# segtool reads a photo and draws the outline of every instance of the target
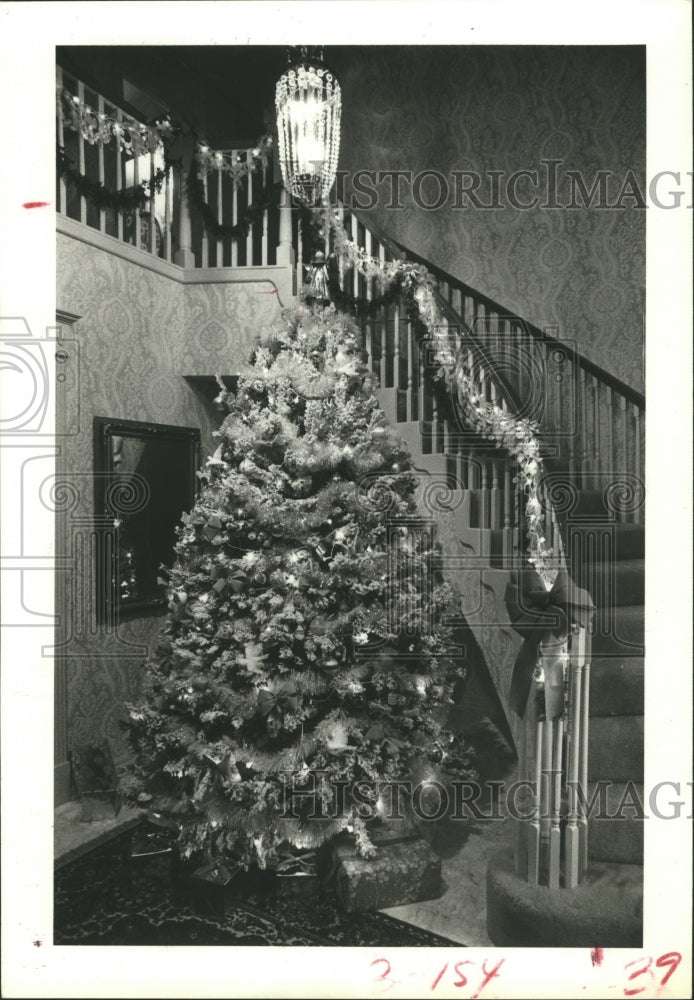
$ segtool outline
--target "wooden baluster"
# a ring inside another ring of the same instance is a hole
[[[166,172],[164,188],[164,218],[165,232],[164,236],[165,242],[165,258],[168,262],[172,262],[172,196],[171,167]]]
[[[571,637],[570,656],[570,696],[567,741],[568,771],[568,813],[565,837],[565,885],[567,889],[575,888],[581,880],[581,858],[578,787],[581,757],[581,742],[582,699],[583,683],[582,678],[585,644],[581,637],[581,631]]]
[[[462,318],[463,308],[463,297],[462,290],[457,286],[452,287],[451,305],[457,317]]]
[[[238,203],[238,190],[236,184],[232,182],[232,224],[237,224],[239,220]],[[238,240],[232,238],[231,243],[231,267],[238,267]],[[230,152],[230,161],[232,165],[236,162],[237,151],[232,149]],[[298,241],[300,254],[301,239],[299,237]]]
[[[619,425],[620,429],[619,433],[620,441],[620,467],[626,470],[633,468],[630,452],[629,441],[628,411],[626,398],[620,394],[618,398],[618,404],[620,416]],[[620,514],[620,519],[623,523],[629,521],[630,515],[625,511]]]
[[[368,357],[367,364],[368,370],[370,374],[373,374],[374,369],[373,348],[373,335],[374,319],[372,315],[369,315],[366,319],[364,324],[365,340],[365,349]]]
[[[408,317],[406,324],[406,355],[407,375],[406,398],[406,418],[409,422],[415,419],[414,414],[415,406],[413,397],[414,391],[414,360],[413,356],[414,352],[412,324]]]
[[[120,108],[116,108],[115,146],[116,148],[116,175],[117,177],[116,190],[119,191],[123,188],[123,170],[121,140],[122,130],[122,113]],[[117,219],[117,238],[122,242],[124,238],[124,224],[123,209],[119,207],[116,211]]]
[[[555,560],[559,559],[560,554],[562,550],[562,544],[560,526],[557,516],[553,508],[551,514],[552,528],[552,533],[550,537]]]
[[[601,481],[601,463],[600,440],[601,436],[600,417],[600,384],[596,376],[591,376],[592,400],[593,426],[593,435],[592,446],[593,450],[592,465],[592,471],[596,480],[594,488],[597,488],[598,481]]]
[[[85,152],[84,139],[81,129],[77,131],[78,141],[78,167],[80,174],[85,175]],[[85,195],[80,195],[79,201],[80,209],[80,222],[85,225],[87,221],[87,207]],[[84,84],[78,80],[78,96],[80,107],[84,108],[85,104],[84,89]]]
[[[297,280],[297,290],[299,292],[304,282],[303,249],[303,227],[301,218],[299,215],[297,233],[297,256],[296,260]]]
[[[587,397],[588,391],[585,367],[579,366],[579,384],[578,388],[579,394],[579,451],[580,481],[578,485],[584,489],[589,486],[589,478],[591,459],[591,450],[589,446],[588,407]]]
[[[344,291],[344,281],[345,263],[344,256],[341,252],[338,256],[338,276],[339,286],[342,291]],[[339,202],[337,206],[336,210],[341,227],[344,229],[345,225],[344,218],[345,216],[343,203]],[[370,357],[372,357],[370,347],[366,346]]]
[[[133,209],[134,241],[135,247],[139,249],[141,244],[141,235],[140,212],[139,206],[135,205]],[[139,168],[139,155],[133,155],[133,182],[136,189],[140,184]]]
[[[393,307],[393,357],[392,361],[393,371],[393,385],[397,393],[400,388],[400,304],[396,301]]]
[[[426,356],[426,347],[420,345],[416,345],[417,353],[417,417],[421,426],[423,421],[427,419],[425,407],[426,366],[425,364]]]
[[[586,799],[588,794],[588,762],[589,718],[591,641],[590,633],[585,629],[581,629],[579,633],[579,639],[582,635],[583,664],[582,679],[581,706],[580,741],[580,780]],[[588,865],[588,818],[584,811],[579,819],[580,837],[580,880],[584,878]]]
[[[528,825],[528,882],[535,885],[539,884],[540,874],[541,815],[542,807],[542,764],[544,740],[544,728],[545,724],[541,719],[537,719],[535,727],[533,794],[533,806],[532,817]],[[530,693],[529,702],[535,703],[535,693],[536,687],[533,682]]]
[[[64,122],[63,101],[61,95],[58,101],[57,139],[60,150],[64,150]],[[67,192],[66,183],[64,177],[60,176],[58,190],[58,210],[60,214],[67,215]],[[62,67],[57,67],[57,87],[60,94],[62,95],[63,83]]]
[[[603,470],[610,478],[614,477],[618,467],[616,463],[614,440],[614,393],[612,387],[606,386],[605,391],[607,406],[606,435],[606,440],[604,449],[607,468]]]
[[[217,168],[217,222],[220,227],[223,223],[223,171],[220,164]],[[222,237],[216,239],[216,265],[219,269],[224,266],[224,251]]]
[[[551,773],[552,767],[554,736],[555,725],[553,719],[545,719],[543,726],[541,791],[540,842],[540,877],[542,882],[546,881],[549,873],[550,851],[551,816],[551,808],[553,784]]]
[[[388,306],[384,306],[381,311],[381,325],[380,348],[380,368],[379,377],[380,387],[384,388],[388,387],[387,377],[388,361],[387,355],[388,345],[387,326],[388,328]]]
[[[380,244],[380,241],[378,241],[378,259],[380,268],[383,269],[386,259],[385,247]],[[386,290],[384,285],[380,290],[380,295]]]
[[[98,179],[100,184],[105,187],[105,174],[104,151],[104,147],[103,143],[98,143]],[[104,207],[99,207],[99,231],[104,234],[106,227],[106,212]],[[105,114],[103,96],[99,93],[97,106],[100,119],[102,122]]]
[[[641,413],[637,404],[632,404],[632,410],[634,422],[634,473],[638,480],[641,480],[643,467],[642,456]],[[633,523],[638,525],[640,522],[640,511],[637,507],[633,514]]]
[[[488,474],[488,459],[486,455],[480,455],[481,469],[480,494],[480,527],[483,529],[489,529],[489,507]]]
[[[353,297],[358,298],[359,296],[359,285],[360,273],[357,265],[355,264],[352,270],[352,286],[351,293]],[[352,240],[359,249],[359,229],[358,220],[353,216],[351,220],[352,224]]]
[[[439,453],[440,426],[439,425],[439,414],[437,400],[435,392],[432,391],[431,397],[432,407],[431,441],[431,453],[435,454]]]
[[[513,524],[512,517],[512,495],[511,470],[508,457],[504,460],[503,475],[503,524],[502,551],[503,565],[505,568],[510,566],[513,548],[512,537]]]
[[[155,198],[156,194],[154,184],[154,179],[156,167],[155,162],[154,153],[150,151],[150,179],[148,204],[149,218],[150,223],[149,228],[149,246],[147,248],[152,255],[156,255],[156,230],[155,207]]]
[[[268,266],[268,237],[269,215],[268,208],[265,207],[262,218],[261,256],[261,266]],[[267,184],[267,164],[264,164],[262,170],[262,180],[264,189]],[[329,255],[326,250],[326,261]]]
[[[246,240],[246,267],[253,266],[253,247],[254,225],[250,225]],[[247,196],[246,207],[250,206],[253,201],[253,173],[247,173]],[[248,157],[248,153],[246,153],[246,161]]]
[[[499,482],[498,467],[497,460],[491,459],[491,473],[490,506],[490,528],[496,530],[501,527],[500,510]]]
[[[565,448],[567,455],[570,480],[577,485],[578,472],[577,457],[578,436],[579,432],[577,416],[578,403],[577,392],[578,388],[576,374],[576,361],[567,359],[567,377],[564,383],[564,396],[566,403],[567,421],[561,425],[568,431],[568,439],[565,443]]]
[[[554,719],[554,744],[552,750],[552,797],[548,885],[550,889],[558,889],[560,885],[561,857],[561,831],[560,826],[562,775],[563,769],[563,721],[561,717]]]

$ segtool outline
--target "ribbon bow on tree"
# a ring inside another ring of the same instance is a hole
[[[588,592],[576,586],[564,569],[560,569],[551,589],[547,590],[540,576],[529,564],[512,577],[506,588],[505,603],[513,627],[524,639],[513,668],[510,696],[511,707],[520,718],[524,717],[533,674],[538,660],[540,643],[544,640],[566,638],[571,625],[576,624],[584,628],[589,624],[594,610],[594,605]]]
[[[264,689],[259,689],[257,702],[260,713],[264,716],[271,716],[281,719],[285,712],[297,711],[299,707],[299,698],[296,690],[291,688],[287,685],[279,685],[275,691]]]

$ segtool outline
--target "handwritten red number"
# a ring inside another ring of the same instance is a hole
[[[453,983],[457,987],[464,987],[467,983],[467,978],[462,971],[460,967],[466,964],[474,964],[469,960],[464,960],[456,963],[454,967],[456,972],[461,978]]]
[[[384,963],[386,967],[384,971],[378,975],[377,979],[383,983],[386,988],[380,992],[384,992],[391,988],[395,985],[395,981],[390,978],[391,966],[389,961],[384,958],[379,958],[372,961],[371,965],[372,967],[380,963]]]
[[[633,961],[624,966],[626,970],[633,966],[645,962],[646,964],[635,970],[628,976],[630,982],[637,977],[649,972],[651,979],[653,974],[649,971],[652,963],[652,958],[648,958],[644,957]],[[624,994],[627,996],[632,996],[642,992],[647,986],[642,986],[636,989],[632,989],[624,988]]]
[[[471,998],[471,1000],[476,1000],[484,988],[494,977],[498,977],[500,968],[505,960],[501,959],[495,967],[489,971],[487,970],[486,959],[482,962],[482,970],[484,974],[484,978],[477,992]]]
[[[432,984],[430,988],[432,991],[435,990],[448,967],[448,963],[446,963],[440,971]]]
[[[669,970],[661,981],[661,986],[665,985],[680,963],[682,959],[681,953],[676,952],[662,954],[656,961],[656,966],[659,968],[670,966]]]

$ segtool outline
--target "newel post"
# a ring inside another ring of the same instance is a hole
[[[190,210],[188,195],[188,172],[182,165],[177,168],[179,193],[178,206],[178,245],[174,257],[174,263],[184,269],[195,268],[195,256],[192,246],[192,230]]]
[[[290,267],[294,275],[296,256],[292,236],[292,212],[291,195],[284,187],[281,194],[279,209],[279,241],[277,247],[276,260],[278,265]],[[279,149],[276,125],[273,129],[273,144],[275,152],[273,159],[273,183],[282,183],[281,169],[278,157]]]

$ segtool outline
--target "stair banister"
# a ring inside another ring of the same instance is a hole
[[[575,788],[587,789],[588,718],[590,638],[585,628],[575,628],[565,642],[545,641],[539,646],[546,669],[552,658],[560,658],[569,693],[564,714],[552,719],[537,714],[538,696],[543,689],[533,680],[526,716],[519,724],[520,778],[533,781],[532,808],[528,821],[518,823],[515,853],[517,872],[531,883],[548,885],[549,889],[575,888],[585,875],[587,864],[587,818],[581,813]],[[449,327],[459,331],[455,345],[465,351],[469,367],[478,379],[485,399],[506,412],[518,413],[522,403],[517,389],[495,367],[494,351],[501,349],[506,326],[528,327],[519,318],[506,313],[497,331],[492,330],[493,318],[503,313],[497,306],[386,237],[359,212],[350,215],[362,220],[365,236],[360,243],[373,257],[375,241],[379,259],[407,259],[424,265],[440,282],[435,294],[439,313]],[[522,558],[519,542],[508,544],[512,526],[516,528],[515,539],[522,536],[523,497],[517,495],[513,504],[510,497],[511,462],[504,460],[501,478],[494,457],[488,465],[489,445],[479,441],[479,481],[475,480],[480,496],[479,520],[482,530],[500,528],[502,508],[505,540],[502,559],[509,568]],[[566,567],[561,527],[552,503],[551,491],[545,491],[546,533],[555,550],[555,568]],[[483,326],[474,326],[461,313],[474,293],[474,314],[483,319]],[[536,330],[534,339],[545,353],[561,342]],[[399,392],[397,361],[400,353],[396,341],[392,349],[393,387]],[[562,792],[567,782],[570,794],[566,830],[562,829],[563,806]],[[590,371],[594,366],[580,367],[583,359],[571,352],[572,371]],[[365,330],[370,365],[374,364],[371,324]],[[385,373],[383,350],[388,341],[381,332],[379,374]],[[561,395],[555,395],[555,417],[561,421],[563,412]],[[444,452],[451,447],[450,429],[444,428]],[[413,411],[413,401],[406,398],[405,421]],[[412,395],[413,385],[408,362],[407,396]],[[349,290],[358,288],[355,273],[346,285]],[[432,424],[436,422],[435,400],[431,403]],[[438,442],[434,433],[431,451],[438,452]],[[465,484],[469,490],[473,485],[468,471]],[[420,422],[424,413],[424,404],[419,405]],[[459,449],[456,445],[455,460],[459,467]],[[344,262],[340,262],[339,273],[344,274]],[[497,495],[503,484],[503,498]],[[420,392],[423,381],[419,372]]]

